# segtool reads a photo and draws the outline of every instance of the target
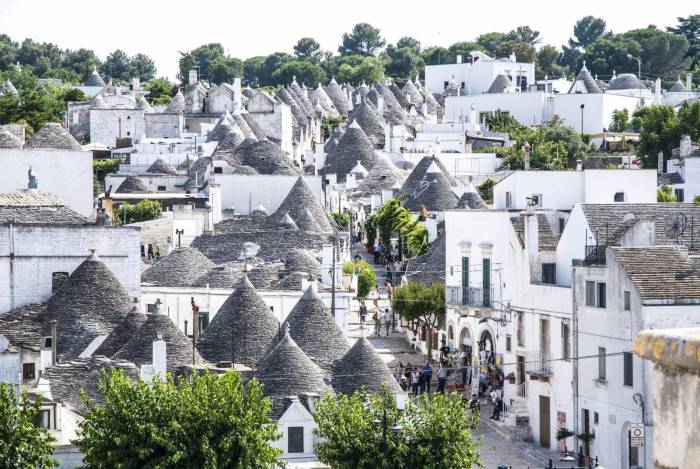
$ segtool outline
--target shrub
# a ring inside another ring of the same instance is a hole
[[[376,274],[372,266],[366,260],[356,260],[358,261],[346,262],[343,266],[343,274],[351,274],[355,271],[358,275],[358,285],[357,298],[365,298],[371,291],[374,286],[377,282]]]

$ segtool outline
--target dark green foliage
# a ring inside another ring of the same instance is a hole
[[[484,202],[488,204],[493,203],[493,188],[496,183],[493,179],[487,177],[480,185],[476,187],[477,191],[484,201]]]
[[[462,402],[461,397],[455,393],[442,395],[437,393],[429,397],[425,394],[416,400],[408,402],[403,412],[398,409],[395,398],[385,391],[379,394],[356,393],[351,396],[341,395],[336,398],[326,394],[314,414],[319,428],[314,432],[320,437],[315,449],[319,460],[337,469],[399,469],[420,468],[441,469],[482,467],[478,452],[478,441],[471,433],[476,429],[477,419]]]
[[[416,321],[421,325],[428,329],[428,351],[433,349],[432,338],[433,332],[437,326],[440,316],[444,314],[445,302],[445,285],[441,283],[435,283],[427,285],[421,282],[408,282],[395,289],[393,294],[392,303],[394,310],[404,318],[410,321]]]
[[[307,61],[314,63],[318,63],[322,57],[323,53],[318,42],[312,38],[306,37],[299,39],[294,47],[294,54],[298,60]]]
[[[33,402],[28,399],[27,394],[23,392],[18,399],[13,386],[8,383],[0,382],[0,469],[41,469],[57,467],[59,463],[51,458],[56,445],[54,439],[46,429],[35,426],[35,420],[41,408],[42,397],[40,396]]]
[[[409,249],[413,254],[423,254],[427,249],[428,235],[427,230],[423,224],[413,218],[408,210],[400,206],[398,199],[391,199],[366,220],[365,227],[367,233],[368,245],[374,245],[372,241],[376,241],[377,234],[385,247],[390,245],[391,236],[397,235],[404,241],[403,245]]]
[[[148,98],[153,105],[165,105],[169,104],[176,89],[172,83],[167,78],[155,78],[146,83],[145,88],[149,91]]]
[[[124,204],[119,207],[115,212],[115,224],[126,224],[151,220],[160,218],[162,214],[162,209],[159,202],[146,199],[138,202],[136,205]]]
[[[299,84],[306,84],[311,87],[315,87],[317,84],[326,82],[326,77],[324,69],[318,65],[314,63],[297,60],[293,60],[288,62],[276,69],[272,76],[273,80],[278,84],[282,85],[291,83],[295,77]]]
[[[338,225],[344,228],[348,227],[349,223],[349,216],[346,214],[338,212],[331,212],[331,214]]]
[[[361,259],[361,260],[343,263],[343,273],[348,274],[357,273],[358,277],[358,285],[357,298],[366,298],[369,294],[377,282],[376,274],[372,266],[366,261]]]
[[[613,132],[624,132],[628,129],[630,124],[629,119],[629,113],[627,109],[623,109],[619,110],[615,110],[613,113],[612,122],[610,129]]]
[[[635,113],[633,120],[633,125],[637,125],[639,129],[640,135],[638,150],[638,154],[644,168],[657,168],[658,155],[660,151],[666,159],[670,158],[672,150],[678,145],[680,138],[680,122],[672,107],[660,105],[653,105],[642,108]]]
[[[379,29],[367,23],[359,23],[355,25],[350,33],[344,33],[342,37],[342,43],[338,50],[341,55],[354,55],[354,54],[366,56],[375,55],[383,48],[386,42],[382,37]]]
[[[97,405],[84,398],[89,409],[80,425],[78,439],[73,442],[84,454],[83,467],[90,469],[161,467],[166,468],[226,468],[273,467],[280,452],[269,445],[279,437],[276,424],[270,420],[271,402],[263,393],[262,387],[255,379],[244,384],[239,373],[230,371],[222,375],[205,372],[201,375],[195,373],[191,381],[183,379],[174,380],[169,377],[164,381],[156,379],[152,382],[128,379],[121,370],[112,370],[102,375],[100,389],[105,398],[105,405]]]
[[[324,141],[328,139],[336,127],[342,123],[344,119],[340,117],[336,118],[328,117],[324,117],[321,124],[321,128],[323,136]]]

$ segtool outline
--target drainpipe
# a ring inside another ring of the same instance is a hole
[[[51,362],[52,366],[55,366],[57,359],[57,320],[53,319],[50,321],[51,327],[51,339],[52,337],[51,345],[52,349]]]
[[[13,227],[15,222],[15,218],[8,219],[9,229],[9,257],[10,297],[10,309],[14,309],[14,293],[15,289],[14,274],[14,259],[15,257],[14,246]]]
[[[572,284],[572,293],[573,337],[574,342],[573,373],[573,419],[574,445],[575,452],[578,454],[579,446],[578,431],[579,391],[578,366],[579,352],[578,319],[578,309],[576,301],[576,291],[575,276],[576,268],[572,266],[571,286]]]

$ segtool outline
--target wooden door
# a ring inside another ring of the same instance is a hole
[[[539,421],[540,441],[540,445],[543,447],[550,448],[550,397],[539,395]]]

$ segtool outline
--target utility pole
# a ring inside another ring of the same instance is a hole
[[[332,239],[332,263],[331,278],[332,282],[331,295],[331,312],[333,317],[335,318],[336,306],[335,298],[336,294],[336,247],[337,233],[334,229],[334,233]]]

